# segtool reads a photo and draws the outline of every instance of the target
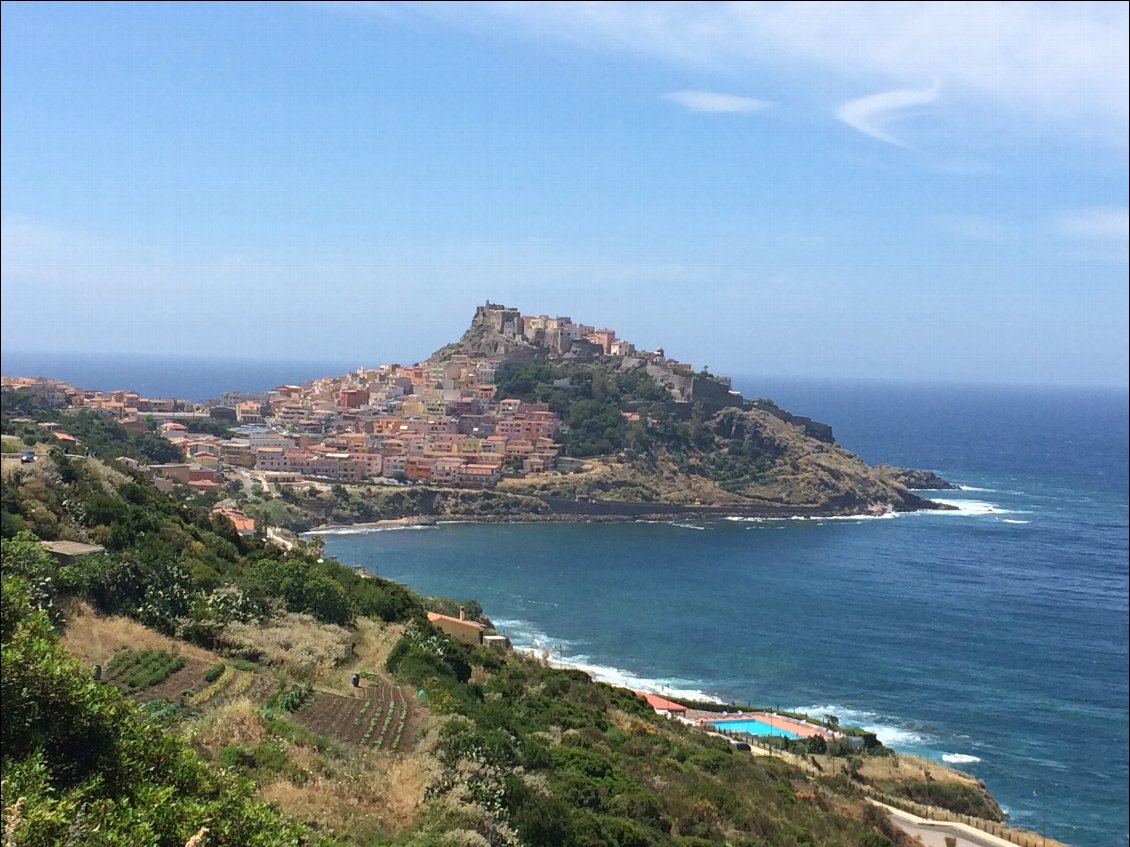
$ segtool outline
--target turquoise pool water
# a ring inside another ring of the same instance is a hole
[[[744,719],[728,721],[716,721],[711,724],[716,728],[734,732],[742,732],[757,736],[775,736],[796,739],[800,737],[798,734],[772,726],[770,724],[753,719]]]

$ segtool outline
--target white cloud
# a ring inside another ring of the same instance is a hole
[[[734,76],[775,70],[794,77],[807,71],[819,74],[809,87],[815,90],[844,91],[861,86],[911,88],[925,79],[937,79],[946,89],[946,99],[977,113],[973,118],[1006,121],[1024,132],[1034,127],[1126,147],[1130,94],[1130,5],[1123,3],[954,2],[948,3],[847,3],[801,2],[734,4],[598,3],[471,3],[394,6],[400,13],[431,16],[496,34],[507,27],[535,38],[563,41],[588,49],[628,52]]]
[[[770,106],[769,102],[754,98],[704,91],[677,91],[664,94],[665,98],[679,104],[692,111],[715,113],[750,113],[760,111]]]
[[[1013,228],[1001,222],[977,216],[953,216],[941,219],[940,224],[942,228],[958,236],[975,241],[993,244],[1005,244],[1014,242],[1017,238]]]
[[[1072,244],[1071,255],[1079,259],[1124,264],[1130,261],[1130,209],[1115,207],[1097,206],[1066,211],[1057,216],[1052,223],[1053,230]]]
[[[847,101],[836,110],[836,116],[844,122],[863,133],[881,141],[902,146],[903,142],[888,133],[884,127],[899,116],[902,111],[908,108],[933,102],[938,97],[938,85],[926,89],[889,91]]]
[[[1056,229],[1061,234],[1068,237],[1085,240],[1109,241],[1124,243],[1130,239],[1130,209],[1111,207],[1091,207],[1062,213],[1055,222]]]

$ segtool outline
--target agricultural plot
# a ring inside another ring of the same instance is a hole
[[[125,650],[116,654],[109,663],[105,673],[106,679],[129,691],[147,688],[162,682],[185,666],[185,660],[179,655],[163,650]]]
[[[125,650],[115,653],[105,669],[102,677],[106,682],[116,685],[127,695],[140,702],[163,699],[177,702],[186,689],[199,690],[208,667],[204,662],[159,650]]]
[[[190,707],[214,707],[244,696],[256,703],[266,700],[277,686],[277,680],[271,674],[237,669],[229,665],[210,665],[196,658],[178,656],[165,651],[145,650],[120,650],[110,661],[103,674],[105,681],[116,685],[131,698],[141,703],[162,700]]]
[[[320,691],[295,713],[295,718],[313,732],[339,741],[386,752],[399,752],[411,746],[415,732],[415,712],[409,700],[401,689],[383,684],[358,689],[353,697]]]

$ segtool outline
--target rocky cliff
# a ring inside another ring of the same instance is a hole
[[[871,467],[831,439],[830,429],[808,419],[757,408],[741,410],[732,408],[723,410],[710,419],[709,425],[730,450],[735,450],[735,441],[747,452],[772,457],[765,472],[755,481],[734,492],[747,501],[814,508],[821,511],[850,513],[918,510],[937,506],[912,493],[899,476],[917,473],[885,466]]]
[[[434,361],[445,361],[458,354],[481,357],[533,358],[538,355],[540,349],[523,339],[522,316],[518,310],[487,302],[485,306],[478,306],[470,326],[458,341],[447,345],[433,353],[430,359]]]

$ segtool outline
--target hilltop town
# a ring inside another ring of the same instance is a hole
[[[690,398],[694,381],[690,366],[664,357],[663,350],[643,354],[611,330],[576,324],[569,317],[523,316],[514,309],[488,304],[478,309],[470,334],[480,341],[494,334],[491,353],[477,353],[475,343],[466,344],[467,352],[441,351],[427,361],[408,366],[387,364],[300,385],[284,384],[261,395],[232,393],[205,404],[170,398],[148,398],[129,390],[102,391],[81,389],[52,378],[3,376],[3,392],[27,392],[54,408],[89,409],[119,421],[125,427],[144,431],[155,420],[158,432],[183,453],[184,462],[150,466],[155,475],[204,490],[221,486],[225,470],[251,469],[273,483],[286,483],[308,478],[354,483],[378,481],[426,482],[480,488],[497,486],[504,471],[515,477],[551,472],[562,458],[561,419],[544,404],[497,396],[494,373],[504,361],[517,355],[566,360],[614,356],[630,362],[645,361],[672,377],[673,390]],[[205,417],[229,424],[230,438],[192,430],[191,420]],[[63,447],[77,447],[74,437],[56,424],[46,424]]]
[[[141,396],[136,392],[86,390],[43,377],[3,377],[2,391],[60,410],[94,412],[133,430],[158,434],[173,448],[168,461],[145,463],[123,456],[125,462],[150,474],[166,490],[178,484],[203,492],[280,491],[317,482],[354,486],[411,485],[481,491],[501,486],[509,493],[543,499],[523,512],[545,511],[544,499],[617,502],[620,515],[639,515],[625,501],[687,507],[734,506],[763,509],[850,511],[921,508],[930,504],[910,494],[895,473],[869,468],[835,443],[829,427],[779,409],[770,400],[748,401],[723,378],[666,356],[663,348],[644,352],[609,329],[581,324],[561,316],[525,316],[513,308],[489,303],[478,308],[463,338],[413,365],[386,364],[302,384],[281,384],[262,394],[232,393],[204,403]],[[55,443],[72,453],[84,450],[80,440],[60,422],[40,421]]]

